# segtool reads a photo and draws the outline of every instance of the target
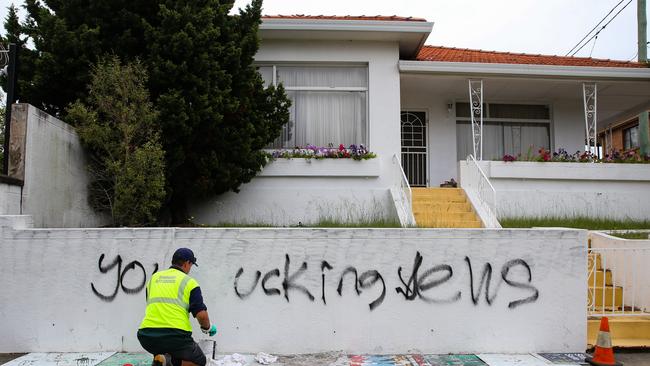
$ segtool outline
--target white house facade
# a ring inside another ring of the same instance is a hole
[[[503,155],[535,155],[540,148],[553,151],[562,148],[570,152],[585,151],[586,131],[584,85],[596,85],[595,122],[600,125],[637,114],[650,107],[650,68],[638,63],[565,57],[516,54],[424,46],[434,24],[418,18],[376,17],[274,16],[264,18],[260,29],[261,47],[255,59],[267,84],[283,84],[292,100],[291,121],[270,149],[316,146],[363,145],[376,154],[377,158],[361,161],[342,159],[280,159],[272,162],[251,182],[242,186],[240,193],[229,193],[193,204],[193,221],[205,224],[237,223],[242,224],[302,225],[325,221],[356,222],[399,219],[402,224],[412,222],[410,187],[435,187],[449,179],[460,180],[459,163],[471,153],[481,160],[501,160]],[[470,102],[470,80],[482,85],[483,115],[482,151],[474,151]]]

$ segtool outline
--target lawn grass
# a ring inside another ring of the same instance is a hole
[[[401,228],[400,222],[393,220],[364,220],[356,222],[343,222],[338,220],[324,219],[314,224],[302,224],[287,226],[275,226],[271,224],[259,223],[221,223],[208,225],[194,224],[188,224],[187,227],[206,228],[279,228],[288,227],[295,228],[299,227],[310,228]]]
[[[401,228],[400,222],[393,220],[375,220],[355,222],[343,222],[336,220],[326,219],[318,222],[317,224],[307,225],[307,227],[322,228]]]
[[[520,228],[543,227],[562,227],[595,230],[627,230],[650,229],[650,220],[641,221],[629,220],[618,220],[582,217],[572,217],[568,218],[556,217],[545,217],[541,218],[504,218],[499,220],[503,228]]]
[[[649,239],[650,237],[650,233],[646,232],[610,232],[609,234],[613,236],[625,239]]]

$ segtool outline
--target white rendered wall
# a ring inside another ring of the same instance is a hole
[[[484,161],[480,163],[497,193],[497,214],[499,218],[512,217],[570,217],[581,216],[627,220],[650,220],[650,164],[602,164],[582,163],[514,162]],[[464,168],[466,170],[466,162],[460,161],[461,182]]]
[[[199,281],[212,321],[218,326],[217,347],[223,353],[241,352],[306,353],[339,350],[355,353],[538,352],[582,352],[586,343],[586,232],[577,230],[536,230],[298,229],[13,229],[0,226],[0,256],[10,259],[0,270],[5,286],[0,295],[0,352],[91,351],[109,350],[142,351],[135,335],[145,308],[144,284],[156,267],[166,268],[176,247],[188,246],[194,250],[200,264],[190,273]],[[205,337],[195,331],[196,340]],[[342,276],[341,295],[337,292]]]
[[[13,107],[27,108],[27,117],[24,184],[22,192],[22,214],[32,215],[35,227],[87,227],[100,226],[104,221],[94,213],[87,200],[87,188],[88,178],[84,153],[74,128],[28,104],[20,104]]]
[[[262,173],[250,182],[241,186],[239,193],[228,193],[190,204],[190,213],[194,222],[205,224],[239,223],[252,224],[269,224],[285,226],[316,223],[325,219],[344,222],[382,220],[397,220],[394,204],[389,189],[397,184],[395,170],[398,166],[392,162],[393,156],[400,153],[400,81],[397,66],[399,55],[397,42],[372,42],[264,40],[256,57],[257,62],[298,63],[329,63],[368,64],[368,97],[369,149],[377,154],[377,158],[362,162],[341,160],[314,160],[312,164],[297,158],[288,163],[279,159],[264,170],[274,170],[273,174]],[[279,166],[285,167],[290,171],[295,171],[297,165],[304,169],[304,174],[284,174]]]
[[[22,186],[17,185],[4,183],[0,181],[0,215],[13,215],[20,214],[20,208]]]

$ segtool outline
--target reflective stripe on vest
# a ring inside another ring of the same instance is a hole
[[[177,297],[176,299],[161,297],[149,298],[147,301],[147,305],[154,303],[158,303],[173,304],[177,305],[187,311],[189,308],[189,303],[185,303],[183,298],[185,289],[188,283],[192,278],[186,275],[181,282],[178,289]],[[175,279],[170,282],[166,279],[160,279],[159,277],[158,283],[175,283]]]
[[[198,287],[198,283],[194,279],[183,272],[173,268],[153,274],[147,286],[147,306],[145,316],[139,328],[169,328],[180,329],[191,332],[192,329],[189,318],[189,300],[190,294],[193,289]]]

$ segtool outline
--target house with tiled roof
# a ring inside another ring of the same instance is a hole
[[[197,222],[209,224],[225,222],[284,225],[307,225],[322,221],[358,222],[397,219],[401,224],[434,227],[498,227],[498,217],[527,216],[589,216],[644,219],[650,218],[649,165],[609,168],[604,174],[600,165],[567,163],[541,165],[531,162],[503,162],[504,155],[521,159],[543,151],[596,151],[596,130],[613,122],[629,118],[650,107],[650,69],[647,64],[623,61],[486,51],[424,45],[434,24],[420,18],[389,16],[276,16],[265,16],[260,27],[261,45],[255,61],[267,85],[283,85],[292,101],[291,120],[268,150],[317,147],[362,145],[377,156],[372,159],[276,159],[238,193],[229,193],[195,205],[193,216]],[[607,183],[617,185],[618,197],[610,196]],[[619,185],[629,180],[630,185],[623,195]],[[460,181],[459,188],[433,189],[442,185],[451,186]]]

